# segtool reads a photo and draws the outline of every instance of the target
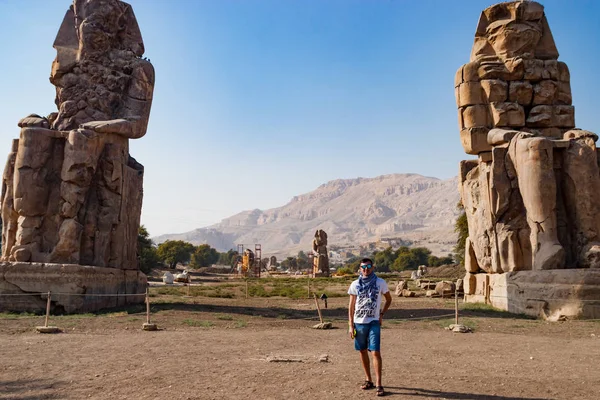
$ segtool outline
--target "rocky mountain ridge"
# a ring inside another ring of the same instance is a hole
[[[179,234],[165,234],[153,239],[158,243],[168,240],[185,240],[196,245],[206,243],[222,252],[237,247],[238,242],[252,248],[256,242],[262,245],[263,255],[282,257],[296,254],[301,250],[308,252],[316,229],[324,229],[328,234],[329,247],[357,248],[364,243],[385,241],[385,238],[400,238],[412,242],[414,246],[427,246],[436,254],[445,255],[451,251],[457,238],[452,228],[458,214],[456,207],[459,198],[456,178],[445,180],[413,174],[391,174],[372,178],[338,179],[325,183],[313,191],[293,197],[285,206],[262,211],[258,209],[245,211],[225,219],[214,225]]]

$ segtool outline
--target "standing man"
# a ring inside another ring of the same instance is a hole
[[[363,258],[360,264],[360,277],[351,283],[348,292],[350,296],[348,317],[350,338],[354,339],[355,349],[359,351],[366,379],[361,389],[366,390],[374,387],[371,375],[368,351],[372,351],[376,377],[376,396],[384,396],[384,389],[381,382],[382,370],[382,360],[380,350],[380,332],[383,316],[390,307],[392,300],[387,284],[383,279],[377,277],[374,271],[373,261],[368,258]],[[381,309],[382,297],[385,297],[385,306]]]

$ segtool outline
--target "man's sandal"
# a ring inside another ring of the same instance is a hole
[[[384,396],[385,393],[384,390],[383,386],[377,386],[376,391],[376,395],[379,396]]]
[[[375,387],[373,383],[373,382],[366,380],[361,387],[362,390],[366,390],[371,389]]]

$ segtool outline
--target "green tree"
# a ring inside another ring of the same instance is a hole
[[[191,256],[191,266],[194,268],[208,267],[215,263],[219,260],[219,254],[216,249],[213,248],[207,244],[204,244],[197,246]]]
[[[453,257],[450,253],[448,256],[444,257],[439,257],[432,255],[429,256],[427,265],[432,267],[436,267],[438,266],[452,264],[454,261]]]
[[[235,262],[237,260],[238,252],[232,249],[231,249],[226,252],[220,253],[219,252],[219,256],[218,263],[222,265],[227,265],[232,266]]]
[[[299,251],[297,256],[296,258],[297,268],[300,269],[305,269],[310,267],[309,263],[309,259],[307,255],[302,251]]]
[[[427,265],[429,256],[431,255],[431,251],[428,249],[424,247],[418,247],[410,249],[410,252],[414,257],[416,263],[416,267],[410,269],[417,269],[419,265]]]
[[[171,268],[175,268],[178,262],[179,263],[189,262],[191,255],[195,250],[195,246],[187,242],[179,240],[168,240],[158,245],[157,254],[160,260],[165,263]]]
[[[391,246],[390,246],[380,252],[375,252],[373,255],[373,260],[376,267],[378,271],[385,272],[389,271],[393,265],[396,258],[396,255]]]
[[[456,261],[462,266],[464,266],[465,248],[466,240],[469,235],[467,217],[462,202],[457,203],[457,208],[459,209],[460,213],[455,223],[455,231],[458,235],[457,243],[454,248],[454,256]]]
[[[403,253],[399,254],[393,264],[392,269],[396,271],[401,271],[409,269],[417,269],[418,265],[419,265],[415,256],[411,251],[407,253]]]
[[[159,259],[157,255],[157,251],[156,247],[151,239],[149,234],[147,230],[144,225],[141,225],[138,230],[138,247],[139,267],[142,272],[148,274],[152,268],[156,266],[159,262]]]
[[[297,268],[297,259],[294,257],[288,256],[286,259],[281,262],[281,266],[286,269],[291,270],[296,270]]]

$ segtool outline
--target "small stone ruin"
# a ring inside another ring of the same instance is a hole
[[[467,301],[486,302],[512,312],[547,316],[600,317],[600,177],[596,134],[576,128],[568,66],[561,61],[542,5],[533,1],[515,1],[493,5],[482,12],[476,31],[470,62],[459,68],[455,80],[461,142],[466,153],[478,158],[460,162],[459,190],[468,220],[469,236],[466,242],[464,289]]]
[[[129,155],[129,140],[144,136],[148,124],[154,85],[154,69],[150,62],[142,58],[144,47],[140,31],[131,6],[118,0],[74,0],[63,20],[53,45],[57,52],[50,74],[50,81],[56,88],[56,104],[59,110],[44,117],[32,114],[19,121],[20,139],[15,139],[4,170],[1,203],[2,223],[2,252],[0,266],[0,294],[22,294],[52,291],[52,308],[68,312],[80,312],[145,301],[143,296],[125,296],[145,292],[147,284],[145,275],[138,270],[137,237],[141,214],[144,167]],[[0,296],[0,310],[23,311],[36,311],[45,309],[46,302],[43,296]],[[106,294],[119,294],[115,298]]]

